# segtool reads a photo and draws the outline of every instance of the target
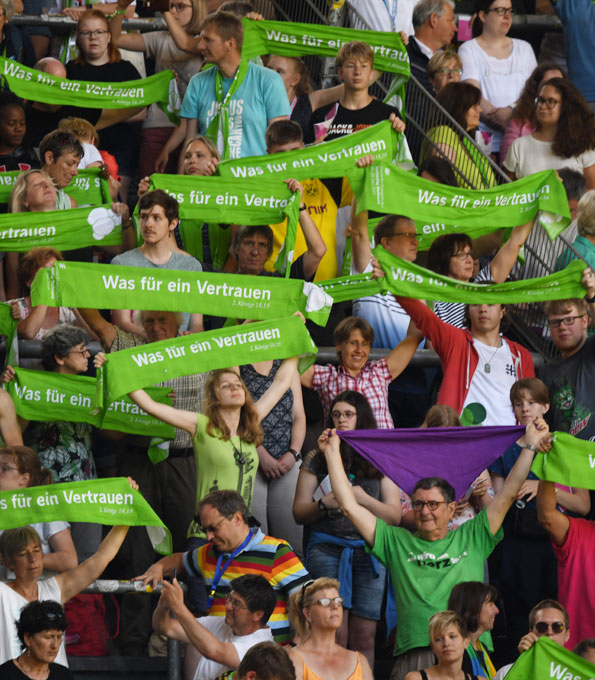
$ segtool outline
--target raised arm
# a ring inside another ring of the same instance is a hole
[[[0,432],[5,446],[23,446],[22,434],[18,424],[15,407],[11,397],[5,390],[0,390]]]
[[[115,326],[103,318],[103,317],[97,309],[83,308],[79,308],[78,311],[85,322],[94,333],[96,334],[105,350],[109,351],[116,337],[117,331]]]
[[[91,557],[73,569],[56,575],[56,579],[61,591],[61,599],[62,603],[66,602],[86,588],[100,576],[111,561],[116,555],[128,531],[129,526],[114,526],[101,543],[96,553]]]
[[[109,24],[112,40],[117,47],[138,52],[143,52],[145,48],[145,43],[142,33],[138,33],[122,34],[122,23],[124,16],[123,14],[116,14],[109,19]],[[117,11],[128,10],[132,0],[118,0],[117,5]]]
[[[532,220],[524,224],[514,227],[508,240],[500,249],[490,265],[491,276],[494,283],[501,283],[505,281],[514,265],[521,249],[529,235],[536,220]]]
[[[73,543],[70,529],[67,528],[54,534],[49,538],[48,542],[52,552],[44,554],[43,559],[44,570],[55,572],[62,572],[76,568],[78,562],[76,550]]]
[[[345,472],[340,453],[340,440],[335,430],[327,430],[318,438],[318,444],[325,457],[333,491],[340,508],[344,514],[353,524],[368,544],[373,546],[375,540],[376,518],[374,514],[358,503],[356,497]]]
[[[406,337],[387,355],[386,360],[393,379],[400,375],[410,362],[417,348],[424,337],[415,324],[411,319],[408,329]]]
[[[129,393],[129,397],[141,408],[148,413],[168,424],[172,425],[188,432],[192,438],[195,436],[197,427],[197,416],[195,412],[175,408],[168,405],[159,403],[155,401],[143,390],[135,390]]]
[[[190,642],[179,620],[171,616],[172,611],[169,605],[168,599],[165,595],[165,591],[163,591],[159,599],[158,604],[153,614],[152,619],[153,629],[158,633],[187,644]]]
[[[255,404],[258,414],[258,419],[260,423],[277,403],[291,385],[294,376],[297,371],[297,357],[292,357],[284,360],[275,377],[272,384]]]
[[[368,211],[362,211],[356,216],[356,201],[355,197],[352,204],[351,217],[351,231],[352,249],[353,265],[356,273],[363,273],[368,266],[372,258],[372,254],[370,240],[368,230]]]
[[[555,486],[553,482],[541,480],[539,484],[537,496],[537,506],[538,518],[541,524],[548,533],[551,540],[554,544],[559,546],[563,545],[567,538],[570,527],[570,523],[568,517],[559,511],[556,506],[556,497]]]
[[[170,11],[166,11],[162,14],[167,26],[170,34],[178,48],[192,54],[202,54],[198,48],[198,39],[188,34],[181,25],[173,16]]]
[[[304,273],[306,280],[313,278],[323,257],[326,253],[326,246],[318,228],[310,216],[306,206],[304,209],[300,209],[299,216],[299,222],[306,242],[307,250],[304,256]],[[300,208],[302,205],[304,188],[302,184],[294,179],[284,180],[293,193],[299,192]]]
[[[500,489],[486,509],[487,514],[492,534],[496,534],[501,526],[505,516],[513,502],[518,498],[519,491],[526,480],[532,464],[535,453],[543,442],[549,432],[549,428],[543,419],[537,419],[527,425],[521,452],[517,460]]]

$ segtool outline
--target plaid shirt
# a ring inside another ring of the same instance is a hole
[[[204,413],[205,401],[205,386],[211,374],[207,372],[184,376],[158,383],[157,386],[164,387],[171,387],[175,394],[174,406],[179,409],[195,412]],[[110,353],[121,350],[149,343],[147,339],[117,328],[115,338],[110,348]],[[192,439],[189,433],[178,428],[174,428],[175,436],[170,446],[174,449],[192,448]]]
[[[312,387],[317,393],[323,404],[325,421],[329,416],[331,403],[335,396],[346,390],[356,391],[366,397],[374,414],[378,428],[385,429],[395,427],[388,406],[388,386],[393,379],[385,358],[367,362],[359,375],[355,378],[345,371],[343,366],[323,365],[315,364]]]

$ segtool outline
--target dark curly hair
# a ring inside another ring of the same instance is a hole
[[[553,70],[560,71],[566,80],[567,75],[563,69],[553,61],[540,63],[530,75],[518,100],[512,114],[512,119],[531,124],[535,129],[537,125],[535,100],[538,94],[539,87],[546,73]]]
[[[66,631],[67,623],[63,607],[57,602],[50,600],[43,601],[34,601],[29,603],[22,610],[17,625],[17,633],[24,649],[26,647],[24,638],[26,634],[31,635],[49,630]]]
[[[595,148],[595,116],[581,93],[575,85],[567,79],[555,78],[547,82],[547,86],[551,86],[558,91],[562,100],[560,117],[557,126],[556,136],[552,144],[552,152],[562,158],[570,158]]]

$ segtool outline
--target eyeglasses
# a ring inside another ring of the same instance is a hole
[[[170,8],[172,9],[170,10],[175,10],[176,12],[180,12],[184,10],[186,8],[192,8],[192,5],[189,5],[181,3],[171,3]]]
[[[395,233],[391,236],[395,237],[410,238],[408,239],[416,240],[420,237],[419,236],[416,232],[410,232],[406,233]]]
[[[90,350],[86,347],[82,349],[78,349],[74,348],[70,350],[70,353],[77,353],[83,356],[89,354],[90,356]]]
[[[463,261],[469,258],[474,259],[474,253],[471,251],[459,251],[450,256],[457,259]]]
[[[334,420],[338,420],[342,417],[349,419],[357,416],[357,413],[354,411],[346,411],[342,412],[338,411],[332,411],[331,415]]]
[[[560,621],[556,621],[551,623],[545,622],[538,622],[534,624],[534,628],[536,632],[542,635],[547,634],[550,629],[553,634],[557,634],[562,633],[565,629],[565,624]]]
[[[238,599],[234,598],[231,594],[227,594],[225,599],[227,604],[228,603],[231,605],[233,609],[238,610],[249,609],[249,607],[241,603]]]
[[[87,39],[91,37],[100,37],[104,35],[109,33],[109,31],[104,29],[99,30],[88,31],[90,30],[83,31],[79,31],[78,34],[79,37]]]
[[[495,8],[486,10],[486,13],[492,12],[496,14],[500,17],[503,17],[508,14],[508,15],[512,16],[516,13],[514,9],[512,8],[506,8],[498,7],[500,8]]]
[[[559,104],[561,103],[561,100],[556,99],[552,98],[545,98],[538,96],[535,100],[536,107],[544,105],[547,109],[551,110],[555,108]]]
[[[422,511],[425,505],[431,511],[435,511],[440,504],[447,504],[447,501],[439,501],[433,500],[427,501],[416,500],[412,504],[413,509],[418,512]]]
[[[213,524],[206,526],[202,526],[201,528],[202,530],[205,534],[210,533],[216,533],[225,520],[229,518],[226,517],[222,517],[222,519],[215,524]]]
[[[322,598],[315,600],[322,608],[327,608],[334,604],[338,606],[342,606],[345,598],[340,597],[330,598]]]
[[[450,68],[442,67],[444,68],[439,68],[434,71],[434,75],[435,74],[451,75],[449,74],[457,75],[461,75],[462,73],[462,69],[460,68]]]
[[[576,319],[582,318],[586,315],[579,315],[575,316],[570,316],[558,319],[550,319],[548,320],[550,328],[559,328],[562,324],[565,326],[569,326],[573,325]]]
[[[18,471],[18,468],[14,466],[11,466],[5,463],[0,463],[0,473],[3,474],[11,470],[16,471]]]

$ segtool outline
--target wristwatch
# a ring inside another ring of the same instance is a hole
[[[327,507],[322,499],[321,498],[318,502],[318,508],[320,511],[325,513],[328,512],[328,508]]]
[[[538,451],[538,450],[536,446],[531,444],[524,444],[521,449],[525,449],[530,450],[535,453]]]
[[[302,456],[301,452],[291,448],[287,451],[290,452],[292,454],[296,462],[300,460]]]

